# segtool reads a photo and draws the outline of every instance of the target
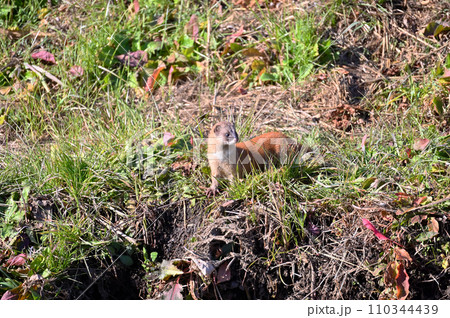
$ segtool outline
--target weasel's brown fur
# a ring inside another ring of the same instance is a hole
[[[208,159],[211,170],[211,185],[207,192],[207,196],[217,193],[218,189],[219,183],[217,178],[224,178],[231,181],[237,177],[242,177],[245,173],[249,173],[254,168],[264,170],[272,164],[284,163],[290,150],[294,149],[290,146],[296,146],[296,142],[290,138],[279,132],[269,132],[258,136],[250,140],[243,142],[238,142],[239,139],[234,124],[227,122],[219,122],[213,126],[208,137]]]

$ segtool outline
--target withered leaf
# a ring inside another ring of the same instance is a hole
[[[423,196],[419,198],[416,198],[413,202],[413,206],[416,207],[420,206],[421,203],[428,198],[427,196]]]
[[[34,59],[38,59],[49,64],[56,64],[55,58],[54,55],[44,50],[42,50],[32,54],[31,57]]]
[[[163,142],[165,146],[170,146],[174,143],[171,142],[175,137],[172,133],[168,132],[164,132],[163,138]]]
[[[427,215],[415,215],[415,216],[411,218],[410,223],[412,225],[416,223],[418,223],[427,218]]]
[[[178,283],[172,284],[174,283],[170,283],[171,287],[172,286],[168,291],[164,293],[163,298],[165,300],[183,300],[183,297],[181,293],[183,289],[182,285]]]
[[[403,262],[399,262],[397,266],[396,285],[397,283],[397,299],[402,300],[406,299],[409,293],[409,277],[404,267]]]
[[[396,258],[396,260],[400,260],[412,262],[412,259],[409,254],[405,249],[397,247],[396,248],[395,246],[394,251]]]
[[[148,61],[148,55],[146,51],[137,51],[133,52],[128,52],[125,54],[121,54],[114,57],[119,60],[122,64],[131,67],[135,67],[139,66],[140,67],[145,65]]]
[[[18,254],[20,255],[13,256],[8,259],[6,263],[7,266],[23,266],[26,262],[26,255],[24,254]]]
[[[133,2],[134,8],[134,12],[137,13],[138,13],[139,9],[140,9],[139,2],[138,0],[134,0]]]
[[[386,286],[393,286],[395,285],[396,269],[396,263],[398,262],[390,262],[387,266],[385,271],[384,274],[384,282]]]
[[[362,139],[361,144],[362,153],[363,152],[365,152],[366,148],[366,143],[368,136],[369,135],[365,134]]]
[[[84,73],[84,69],[80,66],[75,65],[70,68],[69,73],[75,77],[81,77]]]
[[[16,300],[18,299],[18,295],[15,294],[8,290],[9,291],[7,291],[2,295],[1,300]]]
[[[433,217],[429,218],[428,227],[430,231],[435,233],[439,233],[439,224],[437,220]]]
[[[228,261],[221,264],[218,270],[217,277],[217,283],[220,283],[229,281],[231,278],[231,272],[229,268],[228,267],[229,262]]]
[[[413,149],[417,151],[423,151],[427,146],[430,142],[430,140],[425,138],[426,139],[420,139],[416,140],[413,146]]]
[[[186,25],[186,33],[191,35],[194,41],[197,41],[199,32],[198,18],[197,17],[195,14],[193,14],[190,19],[188,23]]]

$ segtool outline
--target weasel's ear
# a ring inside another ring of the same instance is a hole
[[[214,130],[215,133],[218,133],[220,130],[220,125],[217,125]]]

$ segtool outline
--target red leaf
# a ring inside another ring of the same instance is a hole
[[[174,143],[171,142],[169,142],[175,138],[175,136],[169,132],[165,132],[163,138],[163,142],[165,146],[170,146]]]
[[[372,223],[368,220],[364,218],[362,218],[363,225],[370,230],[381,240],[391,240],[385,236],[374,227]]]
[[[399,262],[397,266],[396,285],[397,283],[397,299],[402,300],[406,299],[409,293],[409,277],[404,267],[403,262]]]
[[[224,50],[221,54],[222,56],[229,52],[230,47],[230,44],[234,43],[236,39],[242,35],[244,30],[244,26],[242,25],[238,31],[227,37],[227,41],[225,45]]]
[[[430,140],[428,139],[420,139],[416,140],[413,146],[413,149],[417,151],[423,151],[427,146],[430,142]]]
[[[217,283],[220,283],[229,281],[231,278],[231,273],[229,269],[227,268],[229,263],[228,261],[221,264],[218,270],[217,277]]]
[[[23,266],[26,262],[26,255],[24,254],[20,254],[16,256],[14,256],[12,257],[7,260],[6,265],[9,266]]]
[[[73,65],[69,71],[69,73],[75,77],[81,77],[84,73],[84,69],[80,66],[78,66],[74,65],[74,67]]]
[[[133,2],[134,6],[134,9],[135,13],[138,13],[140,6],[139,7],[139,2],[138,0],[134,0]]]
[[[405,193],[399,192],[394,194],[396,195],[398,200],[404,199],[408,199],[410,196],[410,195]]]
[[[177,283],[173,284],[171,284],[172,286],[172,288],[168,291],[163,294],[163,299],[168,300],[182,300],[183,298],[182,294],[181,293],[182,289],[183,289],[181,284]]]
[[[238,92],[242,95],[246,95],[247,94],[247,90],[246,89],[245,90],[242,86],[238,88]]]
[[[365,152],[366,148],[367,147],[365,147],[368,136],[369,135],[365,134],[362,139],[361,144],[362,152]]]
[[[244,26],[242,25],[238,31],[229,36],[228,37],[228,43],[234,43],[235,40],[242,35],[244,30]]]
[[[34,59],[38,59],[50,64],[56,64],[56,62],[53,54],[50,53],[46,51],[42,50],[43,51],[39,51],[32,54],[31,57]]]
[[[168,83],[172,83],[172,75],[175,69],[174,68],[172,64],[171,66],[168,73]]]
[[[18,299],[18,295],[15,294],[8,290],[9,291],[7,291],[2,295],[1,300],[16,300]]]
[[[427,196],[422,196],[424,197],[416,198],[413,202],[413,206],[416,207],[420,206],[421,203],[426,199],[427,199]]]
[[[411,151],[411,149],[410,148],[406,148],[406,153],[408,158],[412,158]]]
[[[196,15],[194,14],[193,14],[190,19],[190,20],[186,25],[186,32],[191,35],[194,41],[197,41],[198,37],[199,30],[198,19]]]
[[[148,61],[148,57],[147,52],[143,51],[137,51],[133,52],[128,52],[125,54],[121,54],[114,57],[119,60],[121,63],[130,67],[135,67],[139,66],[140,67],[145,65]]]
[[[157,79],[161,71],[165,69],[166,65],[162,64],[163,65],[154,70],[153,74],[148,77],[145,88],[145,91],[152,91],[156,82]]]

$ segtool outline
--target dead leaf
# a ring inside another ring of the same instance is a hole
[[[403,262],[399,262],[397,266],[396,284],[397,286],[397,299],[402,300],[406,299],[409,293],[409,277],[404,267]]]
[[[172,83],[172,75],[175,69],[173,65],[171,65],[171,66],[168,73],[168,83]]]
[[[326,80],[328,77],[327,73],[321,72],[317,75],[316,76],[317,80],[321,82]]]
[[[148,55],[146,51],[137,51],[133,52],[128,52],[125,54],[121,54],[114,57],[119,60],[122,64],[131,67],[137,67],[137,66],[141,67],[145,65],[148,61]]]
[[[164,14],[160,16],[157,20],[157,25],[160,25],[164,23],[165,19],[165,15]]]
[[[0,89],[0,93],[1,95],[5,95],[9,94],[10,90],[11,92],[12,86],[8,86],[6,87],[1,87]]]
[[[320,227],[319,227],[311,222],[309,222],[307,226],[307,230],[314,236],[317,236],[321,234],[321,230]]]
[[[248,93],[246,89],[245,90],[242,86],[238,88],[237,91],[242,95],[246,95]]]
[[[397,262],[390,262],[387,266],[385,271],[384,274],[384,282],[386,286],[394,286],[395,284],[395,279],[397,274],[396,272],[396,268]]]
[[[198,258],[192,258],[192,260],[200,271],[204,277],[210,277],[212,273],[215,269],[212,263],[208,262]]]
[[[427,146],[430,142],[430,140],[428,139],[420,139],[416,140],[413,146],[413,149],[417,151],[423,151]]]
[[[412,259],[409,254],[405,249],[397,247],[396,248],[395,246],[394,251],[396,258],[396,260],[400,260],[405,261],[412,262]]]
[[[428,227],[430,231],[435,233],[439,233],[439,224],[437,220],[433,217],[429,218]]]
[[[1,300],[16,300],[18,299],[18,295],[15,294],[8,290],[9,291],[7,291],[2,295]]]
[[[69,73],[75,77],[80,77],[84,74],[84,70],[81,66],[77,66],[75,65],[70,68]]]
[[[138,0],[134,0],[133,2],[134,8],[134,12],[137,13],[138,13],[139,9],[140,9],[139,5],[139,1]]]
[[[243,49],[241,52],[244,56],[249,57],[264,57],[264,53],[261,52],[255,48],[246,48],[248,49]]]
[[[243,34],[244,30],[244,26],[242,24],[240,28],[237,32],[236,32],[227,37],[227,41],[224,48],[223,52],[221,54],[222,56],[228,53],[230,49],[231,44],[235,42],[235,40]]]
[[[217,283],[220,283],[229,281],[231,278],[231,272],[229,268],[228,269],[229,261],[225,261],[227,262],[222,263],[219,268],[218,270],[217,277]]]
[[[183,300],[183,297],[181,293],[183,289],[182,285],[178,283],[172,284],[174,283],[170,283],[170,284],[172,287],[168,291],[163,294],[163,299],[166,300]]]
[[[37,59],[41,60],[46,63],[51,64],[56,64],[56,62],[53,54],[50,53],[46,51],[42,50],[43,51],[39,51],[32,54],[31,56],[33,59]]]
[[[30,31],[25,29],[21,30],[11,30],[0,28],[0,36],[10,37],[14,40],[16,40],[23,37],[28,39],[29,38],[40,39],[46,37],[50,38],[54,36],[54,34],[45,32],[43,32],[40,30],[34,31]]]
[[[428,198],[427,196],[423,196],[419,198],[416,198],[413,202],[413,206],[415,207],[420,206],[422,202]]]
[[[244,26],[242,24],[240,28],[237,32],[236,32],[227,37],[228,43],[234,43],[235,40],[243,34],[244,30]]]
[[[197,41],[199,32],[198,18],[197,17],[195,14],[193,14],[190,19],[185,28],[186,29],[186,33],[191,35],[194,41]]]
[[[146,92],[147,91],[152,91],[156,82],[157,79],[161,71],[165,69],[166,67],[164,63],[162,63],[158,68],[154,70],[153,74],[148,77],[145,87]]]
[[[173,171],[180,171],[182,175],[186,177],[191,175],[193,170],[197,167],[197,164],[191,161],[187,160],[180,160],[182,161],[177,161],[172,164],[171,167]]]
[[[336,71],[341,74],[344,75],[345,75],[349,74],[349,70],[348,72],[345,68],[336,68]]]
[[[174,135],[169,132],[164,132],[163,138],[163,142],[166,147],[170,146],[174,143],[170,142],[176,137]]]
[[[426,219],[427,217],[427,215],[415,215],[415,216],[411,218],[410,223],[410,225],[414,225],[413,224],[421,222],[421,221]]]
[[[398,200],[402,200],[409,199],[410,197],[410,195],[406,193],[401,192],[397,192],[396,194],[395,192],[395,197],[396,195]]]
[[[366,143],[368,136],[369,135],[365,134],[362,139],[361,144],[362,153],[363,152],[365,152],[366,148]]]
[[[393,221],[394,218],[392,214],[389,212],[385,210],[381,210],[380,213],[382,218],[385,220],[390,222]]]
[[[20,255],[13,256],[7,260],[6,265],[7,266],[23,266],[26,262],[26,255],[24,254],[18,254]]]

